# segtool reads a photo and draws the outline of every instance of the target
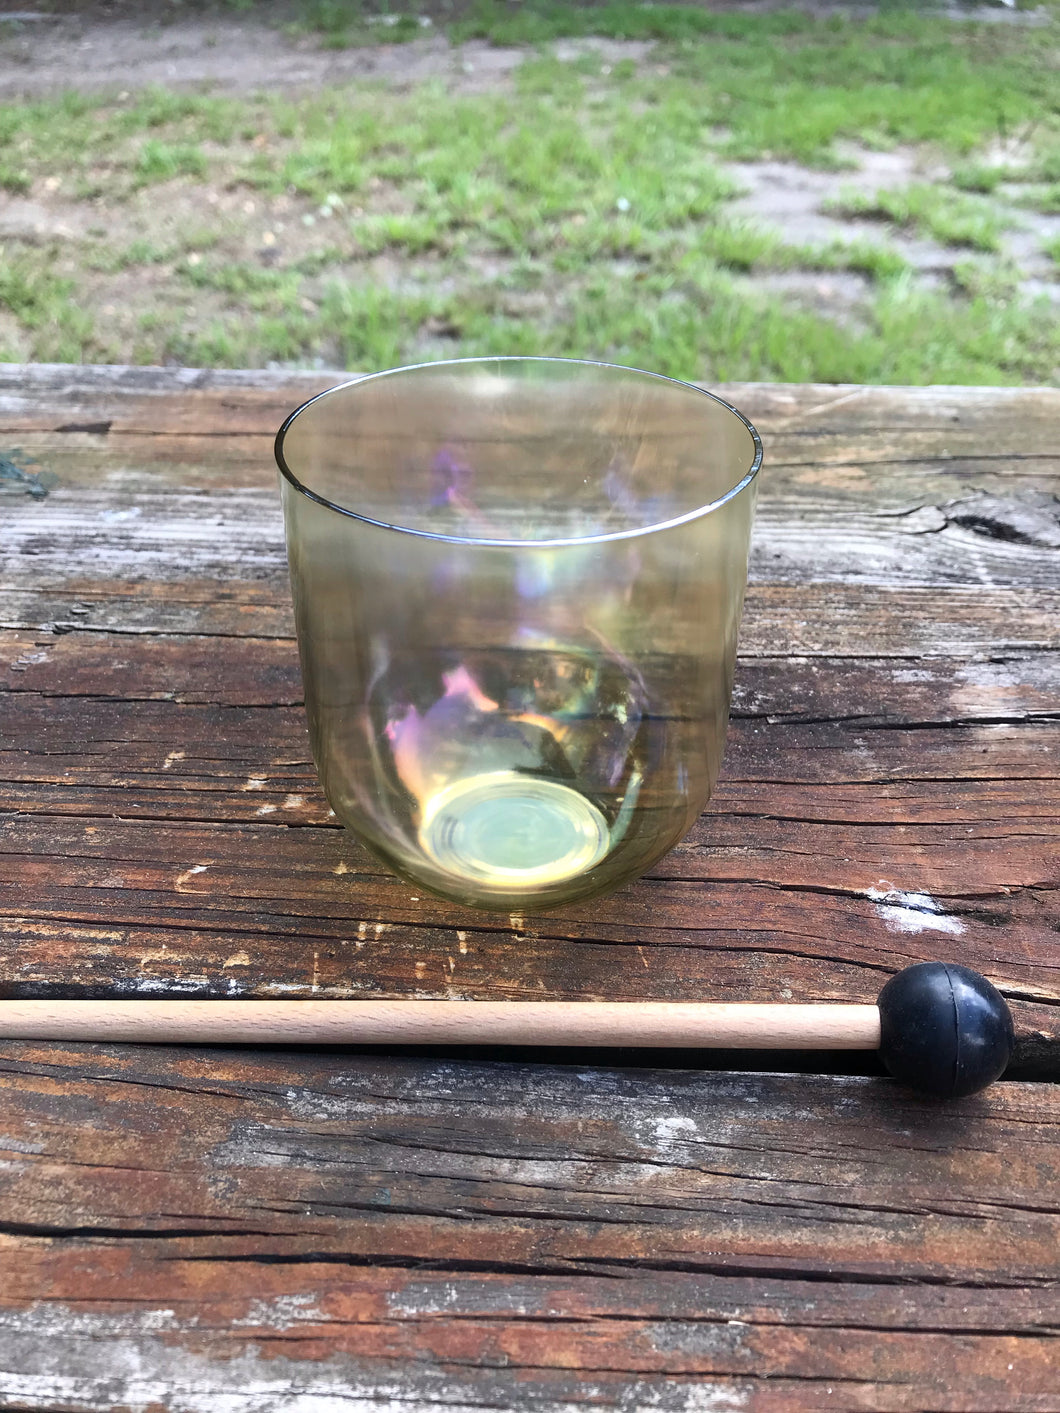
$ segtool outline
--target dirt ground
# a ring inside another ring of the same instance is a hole
[[[505,78],[523,58],[523,51],[473,44],[452,48],[434,30],[430,3],[413,6],[423,28],[422,41],[366,48],[328,49],[315,34],[292,34],[290,5],[264,5],[250,13],[190,13],[162,0],[151,3],[50,4],[50,14],[10,0],[0,0],[0,102],[50,93],[73,86],[82,91],[154,84],[235,93],[278,88],[294,93],[363,77],[409,86],[443,76],[465,91],[480,91]],[[952,5],[939,11],[959,22],[974,14],[975,21],[1017,26],[1048,23],[1044,12],[1011,8],[1002,0],[1000,4]],[[651,45],[594,40],[573,42],[574,47],[587,45],[613,57],[643,57]],[[791,7],[776,0],[720,0],[710,8],[750,14]],[[875,7],[811,0],[797,8],[816,14],[871,14]]]
[[[365,78],[406,90],[432,79],[454,93],[503,92],[525,51],[476,43],[453,46],[426,21],[421,40],[362,48],[329,49],[318,38],[251,15],[206,13],[157,22],[131,17],[122,6],[100,7],[78,14],[44,16],[10,6],[0,16],[13,22],[0,26],[0,104],[73,89],[121,94],[151,85],[235,95],[274,89],[292,95]],[[743,193],[728,205],[730,215],[779,232],[788,243],[870,242],[889,245],[908,262],[922,287],[945,284],[969,253],[865,219],[850,219],[828,212],[829,201],[853,191],[868,194],[947,174],[912,150],[872,151],[851,147],[843,153],[851,165],[833,173],[773,160],[723,164]],[[1060,302],[1057,265],[1046,250],[1060,238],[1060,215],[1044,215],[1019,204],[1019,183],[1000,186],[989,198],[1008,224],[999,257],[1015,272],[1020,294]],[[26,196],[0,194],[0,239],[79,242],[92,215],[84,205],[36,188]],[[754,275],[756,284],[834,319],[855,322],[871,291],[869,279],[853,272],[793,270]],[[304,213],[285,223],[282,200],[269,206],[219,191],[207,191],[205,199],[236,226],[245,223],[247,249],[258,247],[264,232],[284,232],[283,244],[311,250],[324,236],[300,223]],[[177,186],[172,192],[156,187],[120,217],[132,238],[187,221],[188,190]],[[607,62],[629,59],[639,66],[653,62],[651,43],[585,39],[556,43],[554,52],[567,59],[593,49]],[[1038,23],[1036,13],[998,7],[975,14],[1002,23]],[[1017,170],[1022,156],[1015,144],[993,155]],[[121,307],[122,293],[116,285],[113,305]]]

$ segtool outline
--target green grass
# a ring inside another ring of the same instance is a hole
[[[0,189],[4,190],[13,195],[25,195],[31,190],[32,182],[28,172],[0,162]]]
[[[390,12],[390,7],[366,6],[358,0],[314,0],[304,7],[304,14],[289,27],[295,33],[315,32],[321,35],[326,46],[340,48],[356,45],[366,45],[384,40],[389,43],[406,41],[423,36],[424,27],[415,13]]]
[[[1012,175],[1007,167],[979,162],[969,161],[955,167],[950,176],[950,184],[962,191],[980,194],[991,194],[1005,179],[1012,179]]]
[[[50,252],[36,252],[32,255],[8,254],[6,248],[0,248],[0,309],[6,309],[33,338],[34,356],[38,361],[82,362],[90,343],[93,325],[92,317],[83,310],[74,298],[75,284],[73,280],[56,276],[51,269]]]
[[[1001,234],[1007,226],[992,206],[972,196],[958,194],[944,187],[917,184],[896,190],[880,190],[874,197],[849,191],[827,206],[833,213],[845,216],[887,220],[929,236],[943,244],[991,252],[999,250]]]
[[[998,306],[1010,305],[1016,297],[1018,288],[1018,272],[1009,265],[1001,262],[985,262],[977,260],[968,260],[957,263],[953,270],[953,280],[956,287],[972,298],[986,301]]]
[[[836,160],[835,144],[841,139],[887,145],[897,142],[930,142],[961,156],[989,139],[1042,119],[1044,109],[1055,132],[1057,111],[1054,41],[1048,31],[1001,32],[998,26],[959,25],[906,10],[877,16],[815,20],[802,13],[781,11],[763,15],[715,13],[688,6],[525,4],[514,14],[506,4],[488,3],[477,6],[478,16],[452,27],[458,35],[485,37],[496,43],[539,42],[562,35],[589,33],[672,42],[670,73],[635,86],[671,119],[694,113],[702,121],[726,125],[731,154],[749,159],[767,153],[825,165]]]
[[[667,46],[668,74],[634,84],[632,92],[659,107],[669,120],[684,114],[729,128],[729,152],[746,159],[767,153],[825,165],[837,162],[836,143],[843,140],[873,143],[920,142],[936,144],[955,155],[966,155],[986,141],[1047,119],[1046,129],[1056,135],[1058,110],[1054,39],[1050,30],[953,23],[909,7],[885,6],[880,15],[816,19],[802,12],[781,10],[769,14],[717,13],[692,5],[617,3],[575,4],[535,0],[513,5],[501,0],[477,0],[444,27],[452,40],[483,39],[498,45],[542,45],[554,39],[585,36],[658,41]],[[327,35],[329,42],[362,44],[422,33],[416,25],[386,29],[364,21],[382,8],[344,0],[320,0],[307,8],[302,24]]]
[[[200,148],[191,144],[172,144],[149,138],[140,148],[136,161],[135,172],[137,185],[167,181],[179,176],[204,177],[207,171],[206,159]]]
[[[290,275],[236,267],[183,273],[198,286],[227,291],[239,305],[199,330],[185,320],[170,326],[156,322],[153,332],[164,337],[164,355],[194,364],[251,366],[272,360],[305,361],[321,357],[337,367],[376,368],[437,357],[512,354],[602,357],[686,378],[888,382],[1014,383],[1048,381],[1060,363],[1060,327],[1043,310],[1013,302],[1000,283],[964,274],[971,297],[961,300],[918,291],[907,273],[882,283],[864,311],[864,329],[855,332],[746,289],[726,271],[690,253],[672,269],[602,270],[555,289],[549,266],[525,259],[501,278],[443,293],[435,284],[388,288],[369,279],[327,279],[312,300]]]
[[[247,118],[248,106],[238,101],[148,88],[126,102],[69,92],[58,97],[17,104],[0,104],[0,147],[4,172],[13,172],[24,191],[38,178],[61,168],[85,196],[111,194],[115,180],[118,192],[177,177],[203,177],[208,167],[201,141],[230,142],[253,136],[256,130]]]
[[[1055,84],[1055,31],[953,24],[910,13],[820,20],[801,13],[712,13],[697,6],[526,3],[464,5],[450,33],[534,45],[585,32],[660,42],[643,64],[587,53],[568,63],[539,47],[497,92],[459,94],[438,81],[405,92],[362,83],[303,97],[225,98],[152,89],[127,99],[70,96],[0,108],[0,187],[36,198],[58,179],[61,201],[82,200],[88,236],[53,249],[8,242],[0,258],[0,303],[34,357],[251,366],[275,361],[366,368],[447,356],[518,352],[611,358],[687,378],[986,383],[1053,380],[1060,369],[1056,308],[1021,304],[1009,267],[983,258],[956,263],[952,290],[926,293],[881,230],[879,239],[808,248],[732,215],[725,159],[773,156],[835,169],[850,159],[847,144],[916,144],[928,160],[950,164],[953,182],[845,199],[841,209],[919,231],[953,248],[996,253],[1005,224],[988,196],[1008,173],[993,157],[998,137],[1024,134],[1041,203],[1060,185],[1060,85]],[[854,271],[867,278],[856,318],[843,325],[766,290],[772,272]],[[408,37],[365,22],[370,8],[331,0],[306,13],[335,43]]]

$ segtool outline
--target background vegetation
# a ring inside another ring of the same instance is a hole
[[[338,0],[285,9],[234,2],[220,12],[173,6],[168,13],[270,25],[291,46],[408,46],[436,57],[422,82],[353,81],[330,90],[245,96],[153,89],[97,93],[69,92],[0,106],[0,277],[0,359],[252,366],[270,363],[358,368],[488,352],[605,357],[689,378],[988,383],[1051,381],[1060,369],[1060,25],[1055,8],[1038,11],[1035,23],[985,23],[896,8],[874,14],[714,11],[697,5],[480,3],[401,14]],[[808,241],[738,205],[751,163],[828,175],[832,195],[819,203],[844,235]],[[519,64],[480,83],[466,45],[523,46]],[[873,189],[862,178],[872,154],[902,153],[910,179]]]

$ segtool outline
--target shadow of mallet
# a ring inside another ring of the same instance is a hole
[[[510,1002],[423,1000],[0,1000],[0,1038],[163,1043],[512,1045],[762,1049],[875,1050],[894,1078],[923,1093],[949,1099],[977,1092],[996,1080],[1007,1066],[1015,1043],[1011,1016],[1004,999],[986,978],[961,965],[934,962],[912,965],[891,978],[874,1004],[603,1002]]]

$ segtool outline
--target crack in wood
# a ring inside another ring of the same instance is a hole
[[[812,1284],[928,1288],[974,1291],[1037,1289],[1051,1289],[1055,1283],[1048,1275],[1025,1275],[999,1279],[968,1277],[949,1272],[936,1274],[897,1270],[873,1271],[838,1265],[824,1270],[815,1267],[741,1261],[663,1260],[647,1257],[569,1257],[555,1264],[446,1257],[415,1257],[381,1253],[318,1251],[233,1253],[220,1256],[203,1254],[171,1255],[160,1253],[159,1260],[260,1265],[338,1265],[357,1268],[423,1271],[440,1274],[473,1274],[629,1280],[646,1273],[667,1273],[741,1279],[751,1278]]]
[[[222,1226],[198,1228],[188,1227],[163,1228],[97,1225],[93,1224],[75,1225],[17,1222],[4,1219],[0,1221],[0,1234],[41,1239],[73,1239],[92,1238],[112,1240],[170,1240],[215,1237],[276,1237],[275,1231],[257,1229],[227,1228]]]

